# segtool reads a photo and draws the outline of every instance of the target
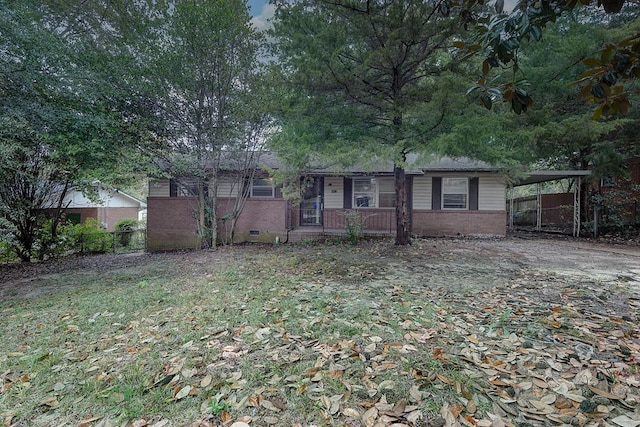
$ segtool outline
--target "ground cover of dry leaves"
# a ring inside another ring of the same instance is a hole
[[[334,243],[223,248],[218,251],[97,257],[25,268],[5,268],[0,271],[0,414],[3,425],[152,426],[188,425],[197,426],[498,426],[640,426],[640,250],[636,247],[603,245],[568,239],[419,239],[409,248],[395,247],[390,240],[369,241],[356,246]]]

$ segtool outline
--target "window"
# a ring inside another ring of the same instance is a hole
[[[395,191],[393,178],[387,177],[379,177],[375,178],[353,178],[353,206],[359,208],[390,208],[395,207]]]
[[[393,178],[379,178],[378,183],[379,207],[388,207],[390,208],[395,207],[396,198],[395,200],[395,184]]]
[[[274,198],[274,188],[273,184],[272,179],[268,178],[254,178],[252,181],[251,193],[251,197],[269,197]]]
[[[469,182],[468,178],[442,178],[442,209],[468,209],[468,184]]]
[[[81,223],[81,215],[82,214],[78,213],[67,212],[65,215],[66,221],[76,225]]]
[[[178,178],[170,180],[170,197],[193,197],[198,196],[199,190],[199,182],[197,178]],[[205,190],[206,193],[206,187]]]

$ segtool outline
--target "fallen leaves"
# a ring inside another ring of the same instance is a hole
[[[602,283],[577,283],[562,276],[519,266],[506,272],[501,267],[492,270],[474,257],[473,251],[431,253],[419,245],[390,255],[379,247],[349,249],[329,260],[333,248],[303,248],[295,254],[296,266],[289,266],[281,251],[253,254],[253,248],[233,255],[242,260],[199,276],[186,274],[185,285],[174,292],[175,282],[161,296],[129,310],[105,303],[85,314],[68,306],[53,316],[52,337],[65,337],[47,349],[35,339],[24,338],[0,353],[4,372],[0,373],[0,398],[9,401],[38,389],[32,413],[64,417],[69,408],[90,405],[79,424],[83,427],[114,426],[107,413],[127,417],[130,427],[162,426],[177,422],[194,426],[268,426],[275,425],[416,426],[421,425],[472,426],[554,425],[575,422],[585,426],[638,426],[640,340],[636,317],[640,309],[636,294],[626,288],[615,298],[615,281],[606,303],[594,303],[593,295],[603,298]],[[6,425],[26,423],[12,410],[0,412]],[[25,337],[39,335],[45,327],[41,320],[26,326]],[[80,381],[98,391],[82,401]],[[346,271],[342,277],[330,267]],[[152,416],[159,407],[163,415]]]

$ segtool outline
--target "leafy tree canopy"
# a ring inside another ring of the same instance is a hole
[[[283,67],[283,78],[290,87],[285,92],[283,114],[286,140],[312,144],[311,153],[328,153],[349,163],[366,161],[366,156],[393,160],[396,190],[396,244],[409,244],[405,177],[406,155],[424,148],[445,123],[449,112],[457,108],[455,99],[449,96],[454,90],[458,73],[449,51],[451,36],[456,33],[456,20],[442,15],[435,4],[419,0],[385,1],[348,1],[306,0],[293,3],[278,0],[273,35],[277,42],[277,53]]]
[[[503,0],[494,1],[491,8],[483,6],[483,1],[476,0],[446,1],[451,10],[457,11],[470,31],[454,44],[469,56],[480,55],[482,59],[482,76],[473,88],[481,93],[480,99],[485,107],[491,108],[496,100],[500,99],[507,102],[513,111],[519,114],[532,106],[533,100],[522,77],[521,61],[523,48],[533,42],[542,41],[545,27],[577,11],[582,13],[581,19],[586,23],[614,25],[621,29],[617,37],[610,38],[596,51],[584,51],[587,56],[580,59],[587,70],[575,77],[582,89],[579,94],[582,99],[599,104],[592,117],[596,118],[614,113],[628,113],[633,98],[637,95],[636,81],[640,73],[640,34],[635,25],[627,25],[637,17],[637,7],[629,3],[624,7],[624,0],[599,0],[594,7],[590,1],[574,0],[522,0],[511,10],[505,10]],[[511,70],[511,78],[502,81],[498,75],[504,70]],[[595,34],[588,33],[588,39]]]
[[[73,187],[82,188],[82,184],[98,179],[108,182],[120,182],[133,171],[131,159],[142,152],[138,149],[154,138],[151,123],[156,122],[149,114],[144,96],[137,96],[141,91],[133,89],[135,58],[124,49],[114,49],[114,44],[105,42],[110,25],[103,21],[98,26],[85,26],[86,18],[106,8],[90,1],[84,8],[84,2],[42,2],[26,0],[5,2],[0,10],[0,143],[3,161],[0,165],[0,185],[5,190],[0,196],[0,215],[6,219],[5,232],[23,260],[28,260],[32,255],[35,231],[43,225],[43,208],[54,208],[58,214],[51,229],[54,234],[64,192]]]

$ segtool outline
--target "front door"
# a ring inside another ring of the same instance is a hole
[[[302,200],[300,207],[300,226],[322,226],[323,208],[323,181],[322,177],[308,177],[303,181]]]

